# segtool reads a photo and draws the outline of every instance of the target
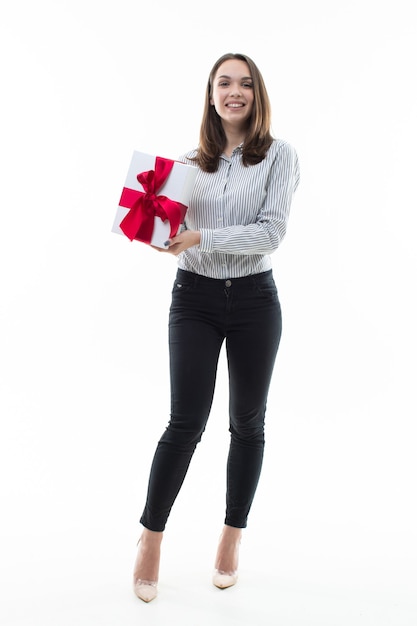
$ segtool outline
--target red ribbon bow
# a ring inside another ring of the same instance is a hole
[[[177,233],[184,216],[186,207],[182,204],[162,195],[158,196],[157,193],[168,177],[174,165],[174,161],[160,157],[155,158],[155,170],[139,173],[137,177],[138,182],[142,185],[144,192],[124,187],[122,193],[119,205],[130,209],[121,222],[120,227],[123,232],[131,241],[135,239],[150,244],[154,227],[154,218],[158,217],[163,221],[169,220],[170,226],[170,237],[174,237]]]

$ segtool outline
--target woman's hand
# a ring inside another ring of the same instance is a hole
[[[189,248],[199,244],[200,243],[201,235],[199,231],[185,230],[169,240],[169,247],[165,251],[170,253],[174,255],[177,255]]]

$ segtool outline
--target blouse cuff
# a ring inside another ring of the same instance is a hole
[[[204,229],[200,229],[201,237],[199,247],[200,251],[209,253],[213,251],[213,232],[212,230]]]

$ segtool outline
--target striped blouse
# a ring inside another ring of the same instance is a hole
[[[217,173],[198,172],[195,186],[189,204],[184,225],[186,229],[201,231],[200,245],[189,248],[178,256],[179,268],[212,278],[223,279],[240,277],[266,271],[272,268],[270,255],[277,249],[285,234],[293,194],[299,184],[299,166],[297,154],[292,146],[283,140],[275,139],[263,160],[258,164],[245,167],[242,163],[240,146],[235,149],[230,158],[222,155]],[[193,165],[190,158],[196,154],[195,149],[180,157],[180,161]]]

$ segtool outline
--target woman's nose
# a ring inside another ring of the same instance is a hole
[[[238,86],[232,86],[231,93],[230,95],[233,95],[235,97],[240,97],[240,87]]]

